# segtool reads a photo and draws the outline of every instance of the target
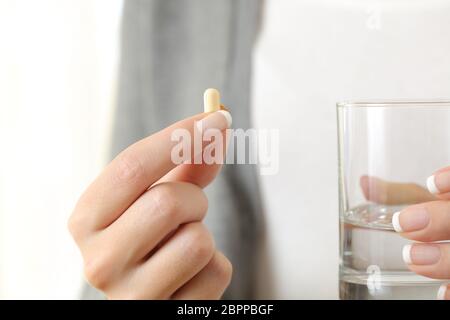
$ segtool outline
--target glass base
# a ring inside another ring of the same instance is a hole
[[[377,273],[369,274],[365,272],[352,272],[341,270],[339,289],[339,293],[340,299],[347,300],[436,300],[437,293],[442,281],[435,280],[423,277],[410,272],[384,273]]]

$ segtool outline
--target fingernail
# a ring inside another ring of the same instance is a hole
[[[446,300],[446,296],[448,285],[449,284],[442,284],[439,289],[437,295],[437,300]]]
[[[444,172],[437,173],[434,175],[430,176],[427,180],[427,187],[430,192],[430,193],[435,194],[450,192],[450,171],[442,171]]]
[[[408,244],[409,245],[405,245],[402,250],[402,257],[404,262],[409,265],[410,264],[412,264],[412,262],[410,253],[411,249],[412,246]]]
[[[431,265],[436,263],[440,260],[441,254],[439,247],[432,245],[412,245],[408,244],[403,247],[402,254],[403,259],[406,264],[411,265]]]
[[[214,112],[209,115],[196,123],[197,127],[200,132],[210,129],[214,128],[219,130],[223,130],[228,128],[231,126],[232,122],[232,118],[231,114],[227,111],[223,110],[219,110],[219,111]]]
[[[226,110],[219,110],[218,112],[220,113],[226,118],[227,126],[226,128],[230,128],[232,124],[232,118],[231,113]]]
[[[393,227],[396,232],[403,232],[403,230],[400,224],[399,217],[401,212],[399,211],[398,211],[394,213],[392,217],[392,223]]]
[[[430,215],[423,206],[412,206],[400,212],[393,213],[392,222],[393,227],[396,232],[410,232],[420,230],[425,228],[429,224],[430,220]]]
[[[438,188],[437,188],[435,179],[435,175],[431,175],[433,176],[428,177],[426,182],[427,186],[428,189],[430,193],[435,194],[441,193],[440,192]]]

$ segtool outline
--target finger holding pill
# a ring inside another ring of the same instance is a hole
[[[204,130],[212,129],[220,133],[231,127],[231,115],[220,103],[220,93],[215,89],[207,89],[204,95],[204,112],[178,122],[132,145],[120,153],[89,186],[80,198],[69,221],[69,229],[83,256],[85,274],[87,281],[113,299],[164,299],[177,298],[192,299],[196,298],[215,299],[220,297],[230,282],[232,269],[229,260],[215,249],[214,239],[202,221],[209,205],[202,189],[212,181],[220,170],[221,164],[207,164],[175,163],[171,156],[175,143],[172,139],[173,131],[180,130],[194,137],[199,124]],[[199,145],[204,147],[202,140]]]

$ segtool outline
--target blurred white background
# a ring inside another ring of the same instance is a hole
[[[78,196],[103,165],[106,159],[114,98],[116,65],[118,60],[118,46],[121,0],[0,0],[0,223],[0,299],[27,298],[78,298],[82,280],[82,263],[79,253],[67,231],[66,223]]]

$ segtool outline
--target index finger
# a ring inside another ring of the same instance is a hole
[[[204,130],[216,128],[221,131],[229,127],[231,117],[227,111],[221,110],[208,114],[202,113],[178,122],[146,138],[135,143],[120,153],[90,185],[80,198],[73,215],[74,219],[82,219],[82,223],[85,229],[94,230],[103,229],[113,222],[143,193],[154,183],[177,165],[171,160],[172,149],[180,142],[172,140],[172,133],[178,129],[184,129],[190,137],[194,137],[194,132],[197,128],[197,124],[201,123]]]

